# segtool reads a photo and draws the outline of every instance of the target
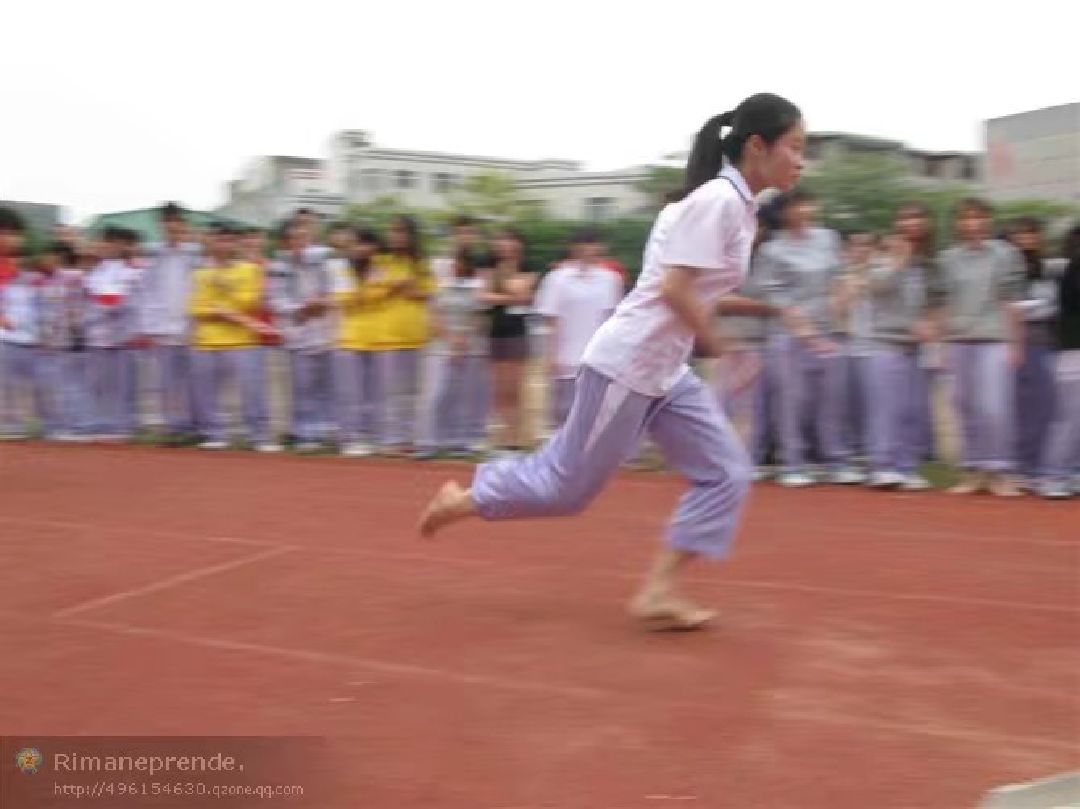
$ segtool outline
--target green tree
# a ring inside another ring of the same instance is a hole
[[[480,219],[503,222],[512,221],[521,208],[521,202],[513,178],[504,172],[483,172],[468,176],[462,185],[446,193],[449,208],[459,214],[467,214]]]
[[[663,165],[648,166],[646,177],[636,183],[636,189],[648,197],[651,210],[657,211],[664,205],[666,196],[670,193],[677,191],[683,187],[684,179],[684,170],[678,167]]]
[[[823,222],[828,226],[842,231],[856,228],[884,232],[890,227],[896,210],[903,201],[911,198],[912,193],[905,180],[905,167],[899,159],[875,155],[849,155],[841,157],[827,158],[818,170],[806,176],[802,185],[816,195],[821,205]]]

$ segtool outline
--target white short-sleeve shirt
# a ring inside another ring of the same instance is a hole
[[[681,266],[697,269],[694,291],[699,303],[711,312],[721,297],[739,287],[747,274],[756,226],[756,202],[745,180],[737,169],[727,165],[717,178],[703,185],[682,200],[664,207],[654,224],[644,251],[642,271],[634,288],[592,338],[581,362],[639,394],[657,398],[665,396],[688,370],[687,362],[693,349],[694,335],[662,298],[663,277],[668,267]]]
[[[584,351],[597,330],[616,309],[622,294],[622,282],[620,276],[605,267],[595,266],[565,265],[547,274],[541,283],[536,296],[535,310],[539,314],[556,320],[556,344],[554,361],[565,374],[573,374],[579,365]]]

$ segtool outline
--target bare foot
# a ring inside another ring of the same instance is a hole
[[[1019,488],[1010,478],[1004,475],[996,475],[989,485],[989,489],[992,494],[999,497],[1018,497],[1023,496],[1023,492]]]
[[[672,595],[656,594],[643,594],[634,599],[629,608],[630,614],[652,631],[687,631],[701,629],[718,615],[716,611],[700,607],[684,599]]]
[[[967,472],[961,481],[948,490],[950,494],[963,495],[975,494],[983,490],[986,484],[984,476],[978,472]]]
[[[475,514],[475,508],[469,490],[462,488],[455,480],[444,483],[425,509],[418,526],[421,537],[430,538],[439,530],[453,523]]]

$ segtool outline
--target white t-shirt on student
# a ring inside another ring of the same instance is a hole
[[[737,288],[746,276],[756,227],[756,203],[742,175],[730,165],[713,180],[699,187],[682,201],[668,205],[660,212],[645,247],[642,271],[633,290],[591,339],[581,362],[635,392],[651,397],[665,397],[688,370],[687,362],[693,349],[694,335],[662,299],[661,290],[666,267],[681,266],[698,269],[693,290],[698,301],[711,312],[720,298]]]
[[[567,264],[547,274],[541,283],[536,296],[535,310],[538,314],[557,320],[556,335],[555,362],[564,376],[574,376],[589,341],[616,308],[622,295],[622,281],[617,274],[604,267]]]

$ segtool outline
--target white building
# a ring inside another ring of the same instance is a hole
[[[265,226],[275,225],[298,208],[309,208],[327,217],[333,217],[339,213],[343,205],[342,198],[330,192],[324,161],[311,158],[284,156],[265,156],[254,159],[240,177],[228,183],[226,204],[219,209],[220,213],[241,220]]]
[[[999,117],[985,122],[987,192],[994,200],[1043,199],[1080,205],[1080,102]]]
[[[368,132],[348,129],[332,137],[329,159],[274,156],[256,158],[238,179],[228,183],[226,204],[220,209],[223,214],[264,225],[274,224],[299,207],[308,207],[328,217],[337,216],[346,204],[371,202],[382,197],[393,196],[412,209],[442,209],[450,206],[449,192],[460,187],[471,174],[503,173],[515,181],[522,204],[553,218],[599,221],[646,211],[649,202],[636,185],[648,175],[645,167],[613,172],[587,172],[575,161],[553,159],[532,161],[375,147]]]
[[[814,172],[828,159],[870,154],[892,157],[902,162],[905,169],[905,179],[914,184],[930,188],[942,186],[978,186],[980,182],[980,156],[972,153],[951,151],[943,152],[914,149],[898,141],[847,133],[831,132],[814,132],[808,134],[806,150],[807,172]]]
[[[369,202],[386,195],[394,195],[411,207],[434,209],[447,207],[447,193],[462,185],[468,176],[481,173],[503,173],[514,180],[523,204],[554,218],[597,221],[638,213],[646,208],[648,200],[637,188],[637,183],[648,174],[644,168],[613,172],[586,172],[578,162],[560,159],[548,159],[531,161],[433,152],[390,149],[375,146],[369,133],[359,130],[347,130],[338,133],[332,138],[329,175],[332,188],[350,203]]]

